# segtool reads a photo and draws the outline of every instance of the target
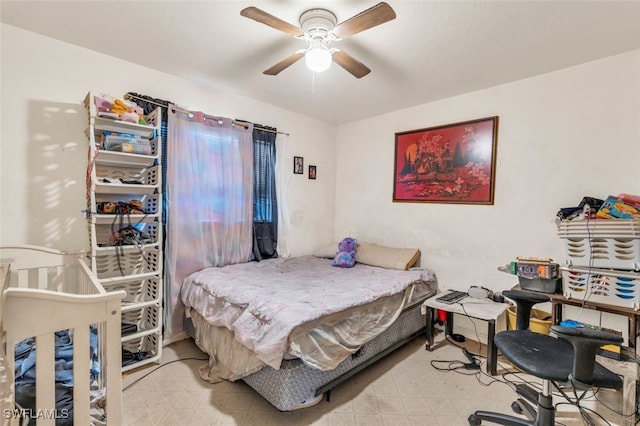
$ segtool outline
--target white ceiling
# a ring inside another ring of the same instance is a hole
[[[362,79],[357,79],[335,64],[326,72],[315,75],[307,70],[302,59],[276,76],[263,75],[262,71],[304,46],[304,42],[239,15],[246,6],[254,6],[297,26],[300,13],[311,8],[322,7],[334,11],[339,23],[376,4],[377,0],[329,1],[325,0],[183,1],[127,1],[123,0],[59,1],[2,1],[0,12],[2,22],[175,75],[336,124],[340,124],[485,88],[640,48],[640,0],[630,1],[516,1],[408,1],[388,0],[397,15],[396,19],[333,44],[367,65],[373,71]]]

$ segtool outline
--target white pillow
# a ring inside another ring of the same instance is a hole
[[[392,248],[364,242],[359,242],[356,254],[356,262],[390,269],[407,270],[416,264],[421,254],[420,250],[415,248]]]

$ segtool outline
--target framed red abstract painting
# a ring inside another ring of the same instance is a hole
[[[484,204],[492,205],[494,201],[495,177],[495,167],[497,143],[498,116],[479,119],[434,127],[395,133],[395,152],[393,202],[428,202],[439,203]]]

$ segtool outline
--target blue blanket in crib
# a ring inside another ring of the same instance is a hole
[[[69,387],[73,386],[73,330],[63,330],[55,333],[55,383]],[[35,385],[36,375],[35,376],[36,350],[35,338],[29,338],[22,341],[15,346],[15,382],[17,386],[31,386]],[[92,379],[97,377],[100,371],[100,367],[98,361],[98,340],[97,329],[94,327],[90,327],[90,354],[91,358],[90,367],[90,373]]]

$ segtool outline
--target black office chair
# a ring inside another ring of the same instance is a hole
[[[502,294],[516,302],[517,308],[516,316],[517,330],[504,331],[495,335],[495,344],[504,357],[520,370],[528,374],[543,379],[542,392],[538,394],[535,408],[529,407],[523,412],[528,418],[487,411],[477,411],[468,417],[469,424],[473,426],[479,425],[484,421],[506,425],[554,426],[555,412],[551,391],[552,384],[566,399],[570,399],[560,384],[568,384],[578,391],[596,387],[618,389],[622,388],[622,379],[614,373],[603,367],[595,361],[597,350],[604,344],[621,344],[622,336],[585,327],[575,328],[552,326],[551,329],[559,338],[533,332],[528,329],[531,308],[536,303],[548,301],[546,296],[520,291],[506,291]],[[527,398],[532,398],[518,388],[518,393]]]
[[[516,302],[516,330],[529,330],[530,326],[531,312],[534,305],[550,301],[549,297],[543,294],[534,293],[519,291],[504,291],[502,295]],[[536,408],[540,393],[527,384],[517,384],[516,391],[520,397],[510,405],[515,413],[521,414],[524,413],[528,418],[533,419],[537,417]]]
[[[540,303],[549,302],[550,298],[544,294],[532,293],[521,291],[504,291],[500,294],[512,300],[516,303],[516,330],[528,330],[530,325],[530,317],[533,306]]]

